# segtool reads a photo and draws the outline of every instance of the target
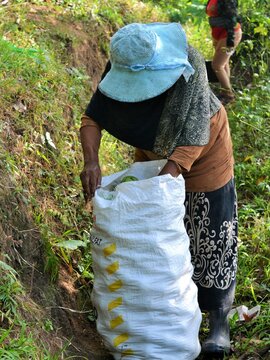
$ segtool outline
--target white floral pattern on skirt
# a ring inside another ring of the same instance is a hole
[[[220,207],[223,211],[219,210],[219,204],[211,204],[211,193],[201,193],[192,192],[187,193],[185,205],[186,209],[185,224],[188,235],[190,239],[190,248],[194,272],[193,279],[195,283],[200,285],[205,288],[209,288],[213,287],[224,290],[229,288],[236,276],[237,266],[237,216],[236,195],[233,203],[229,204],[230,200],[228,198],[228,205],[224,212],[224,205]],[[212,205],[215,207],[214,211],[210,209]]]

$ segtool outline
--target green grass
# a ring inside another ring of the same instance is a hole
[[[233,323],[232,330],[237,353],[235,360],[242,353],[252,354],[259,357],[260,350],[270,346],[270,314],[269,310],[270,300],[270,251],[269,247],[270,231],[270,163],[269,149],[270,145],[270,127],[269,123],[270,113],[267,105],[270,100],[269,92],[270,84],[269,77],[253,82],[252,86],[238,91],[238,100],[229,113],[234,143],[234,150],[236,163],[235,168],[235,174],[239,200],[239,236],[240,240],[239,251],[239,269],[237,278],[236,305],[245,305],[251,308],[257,305],[261,305],[261,312],[258,318],[245,324]],[[270,354],[265,353],[261,358],[266,358]]]

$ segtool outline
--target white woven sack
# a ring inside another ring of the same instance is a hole
[[[185,190],[183,177],[174,178],[170,175],[157,176],[166,161],[161,160],[133,164],[128,170],[104,178],[102,186],[96,193],[93,200],[94,224],[91,232],[93,267],[95,276],[92,300],[97,312],[97,329],[115,359],[176,360],[194,360],[200,352],[198,333],[201,320],[201,314],[197,300],[197,289],[192,280],[193,270],[189,250],[189,240],[183,224]],[[140,179],[139,181],[120,183],[122,176],[133,175]]]

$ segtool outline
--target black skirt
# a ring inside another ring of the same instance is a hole
[[[190,249],[192,261],[194,268],[193,279],[198,288],[198,298],[201,310],[214,310],[221,307],[226,297],[233,299],[235,285],[237,266],[237,245],[238,233],[237,200],[234,179],[231,179],[226,185],[216,191],[208,192],[187,192],[185,204],[186,209],[185,222],[187,233],[190,239]]]

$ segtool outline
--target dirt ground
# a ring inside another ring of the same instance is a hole
[[[51,315],[54,320],[55,325],[59,330],[62,338],[69,339],[69,345],[66,354],[72,356],[78,359],[82,358],[92,360],[108,360],[113,359],[106,350],[101,338],[98,334],[95,327],[95,323],[89,321],[87,315],[84,311],[80,312],[80,305],[82,302],[81,296],[79,292],[74,286],[74,282],[70,277],[66,270],[62,269],[60,273],[56,298],[56,304],[60,304],[60,306],[51,307]],[[89,302],[89,306],[84,306],[84,309],[91,309],[91,305]]]

